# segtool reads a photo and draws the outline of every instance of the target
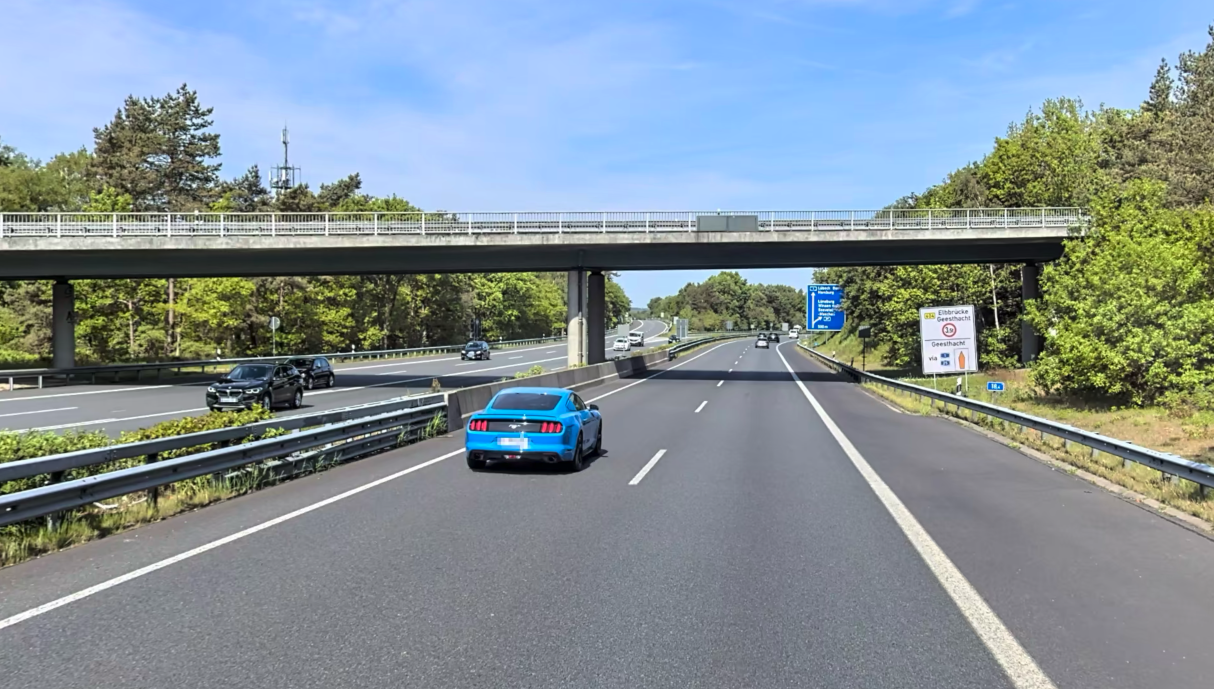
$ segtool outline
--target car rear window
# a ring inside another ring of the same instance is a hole
[[[492,408],[496,410],[541,411],[549,411],[554,409],[563,396],[559,394],[510,392],[499,394],[492,403]]]

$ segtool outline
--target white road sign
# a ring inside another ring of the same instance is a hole
[[[978,358],[974,306],[942,306],[919,309],[920,321],[923,375],[952,373],[978,370]]]

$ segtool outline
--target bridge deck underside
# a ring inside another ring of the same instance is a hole
[[[110,246],[92,241],[65,247],[52,240],[7,240],[0,243],[0,279],[247,276],[506,271],[557,271],[577,267],[628,270],[824,267],[846,265],[871,265],[1044,262],[1061,257],[1063,236],[1038,236],[836,239],[767,235],[760,240],[732,241],[720,236],[710,241],[664,241],[651,237],[639,242],[567,241],[549,242],[388,243],[361,237],[327,245],[291,238],[274,247],[262,242],[233,242],[219,248],[199,242],[150,242],[137,248]]]

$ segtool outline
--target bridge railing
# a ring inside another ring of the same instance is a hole
[[[0,213],[0,237],[92,237],[103,238],[184,237],[305,236],[468,234],[478,235],[519,234],[697,232],[697,217],[719,215],[755,215],[759,232],[882,230],[955,230],[1009,228],[1031,229],[1040,228],[1065,229],[1084,226],[1087,220],[1080,208],[973,208],[969,209],[911,209],[787,211],[574,211],[552,212],[457,212],[273,213]]]

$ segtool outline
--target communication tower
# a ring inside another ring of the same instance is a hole
[[[297,185],[300,168],[291,166],[289,162],[289,133],[287,128],[284,124],[281,137],[284,155],[282,165],[272,167],[270,186],[278,194],[284,193]]]

